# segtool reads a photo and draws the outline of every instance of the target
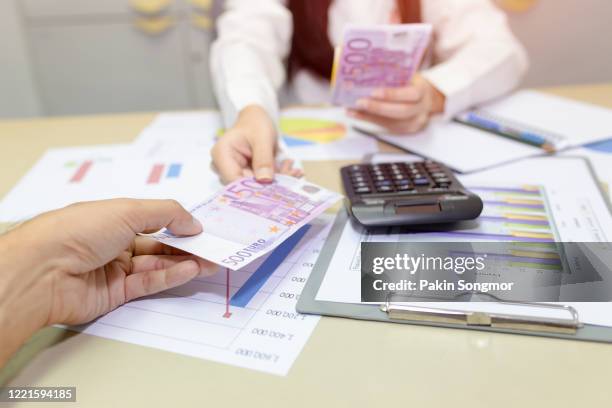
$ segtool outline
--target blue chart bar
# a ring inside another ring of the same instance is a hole
[[[180,175],[182,167],[182,164],[178,163],[174,163],[169,166],[166,176],[169,178],[178,178]]]
[[[245,307],[265,283],[268,279],[291,252],[307,232],[311,226],[305,225],[297,231],[285,241],[277,247],[243,285],[232,297],[229,304],[236,307]]]

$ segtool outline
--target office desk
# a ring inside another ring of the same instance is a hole
[[[9,385],[76,386],[78,403],[73,406],[226,406],[308,407],[403,406],[410,407],[439,406],[453,407],[462,406],[542,407],[611,406],[612,345],[579,342],[461,330],[366,322],[324,316],[287,377],[279,377],[153,349],[52,328],[40,331],[0,373],[0,382]],[[130,142],[152,118],[153,114],[121,115],[0,122],[0,160],[2,167],[0,178],[0,195],[4,195],[48,147],[107,143]],[[546,89],[553,93],[612,107],[612,84]],[[337,167],[345,162],[307,162],[304,167],[309,178],[329,188],[340,189]]]

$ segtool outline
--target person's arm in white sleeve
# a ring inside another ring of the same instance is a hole
[[[223,181],[228,182],[244,176],[254,176],[261,181],[271,181],[275,171],[296,175],[300,172],[292,170],[290,161],[285,161],[277,167],[274,159],[277,147],[277,125],[279,111],[277,93],[285,80],[285,69],[284,62],[290,50],[292,31],[292,16],[281,0],[228,0],[225,4],[225,10],[217,22],[218,39],[212,44],[210,64],[214,88],[227,130],[213,148],[213,161]]]
[[[429,0],[423,3],[424,20],[433,24],[435,42],[434,55],[435,65],[420,74],[445,96],[444,117],[448,118],[465,109],[500,96],[514,89],[519,83],[528,68],[528,57],[522,46],[511,32],[505,14],[489,0]]]
[[[217,20],[217,38],[212,45],[210,63],[215,92],[227,127],[233,125],[239,112],[247,106],[253,104],[260,105],[272,118],[276,118],[278,114],[277,92],[285,80],[285,70],[284,61],[287,57],[290,49],[292,30],[292,19],[289,11],[280,0],[230,0],[225,3],[225,10]]]

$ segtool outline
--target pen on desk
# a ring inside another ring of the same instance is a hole
[[[456,122],[483,130],[488,131],[503,137],[535,146],[541,148],[547,152],[551,153],[556,150],[555,146],[543,137],[531,132],[518,130],[498,123],[474,113],[472,112],[458,116],[454,119]]]

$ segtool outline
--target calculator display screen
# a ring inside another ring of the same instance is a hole
[[[395,208],[396,215],[397,214],[420,213],[432,213],[440,211],[440,207],[438,203],[435,204],[423,205],[397,206]]]

